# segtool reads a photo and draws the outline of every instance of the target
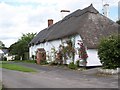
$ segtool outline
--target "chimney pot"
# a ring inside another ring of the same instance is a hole
[[[48,27],[52,25],[53,25],[53,19],[48,19]]]
[[[61,12],[62,19],[70,13],[70,11],[68,10],[63,10],[59,11]]]
[[[59,12],[71,12],[68,10],[62,10]]]

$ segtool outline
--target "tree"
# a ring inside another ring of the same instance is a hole
[[[10,54],[15,55],[19,54],[18,53],[18,51],[17,47],[19,46],[17,46],[19,42],[16,42],[10,46],[9,49]]]
[[[120,24],[120,20],[119,20],[117,21],[115,22],[119,24]]]
[[[0,42],[0,49],[6,48],[5,47],[5,46],[1,40]]]
[[[23,34],[21,38],[15,43],[10,46],[9,48],[10,54],[20,56],[18,57],[23,59],[22,60],[28,59],[26,57],[26,55],[29,51],[29,46],[28,45],[32,39],[33,39],[36,34],[37,33],[26,33],[28,34]]]

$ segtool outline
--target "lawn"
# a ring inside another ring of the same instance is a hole
[[[2,90],[2,82],[0,80],[0,90]]]
[[[2,65],[0,62],[0,67],[11,70],[21,71],[24,72],[36,72],[36,70],[26,67],[19,65],[6,63],[2,63]]]

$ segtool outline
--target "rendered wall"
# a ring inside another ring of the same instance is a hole
[[[61,40],[60,39],[58,40],[51,41],[39,44],[40,45],[35,45],[30,47],[29,50],[29,54],[31,58],[33,56],[31,55],[36,55],[37,48],[44,48],[46,52],[46,56],[49,56],[49,58],[52,62],[53,61],[55,57],[52,49],[53,47],[57,52],[59,50],[59,46],[65,42],[67,38],[65,38]],[[101,65],[100,61],[98,57],[97,50],[95,49],[87,49],[88,58],[87,59],[87,66],[100,66]],[[71,39],[73,43],[74,41],[75,51],[76,51],[74,59],[74,62],[75,64],[78,59],[79,61],[78,48],[80,48],[79,44],[78,46],[78,40],[82,40],[80,36],[78,35],[77,35],[72,38]],[[68,61],[67,59],[67,64],[68,64],[73,61],[70,59]],[[48,57],[46,57],[47,59],[48,61]]]

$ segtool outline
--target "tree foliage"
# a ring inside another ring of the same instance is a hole
[[[120,35],[113,35],[109,37],[102,40],[101,41],[101,42],[98,49],[98,54],[102,64],[103,64],[103,68],[110,69],[114,69],[118,67],[120,67]]]
[[[29,46],[28,45],[32,39],[33,39],[36,34],[37,33],[26,33],[28,34],[23,34],[21,38],[15,43],[10,46],[9,48],[10,54],[14,55],[18,55],[18,56],[23,58],[21,59],[25,59],[25,53],[28,53],[29,51]]]
[[[119,24],[120,24],[120,20],[119,20],[117,21],[115,22]]]
[[[0,49],[6,48],[5,47],[5,43],[4,45],[2,41],[0,41]]]

